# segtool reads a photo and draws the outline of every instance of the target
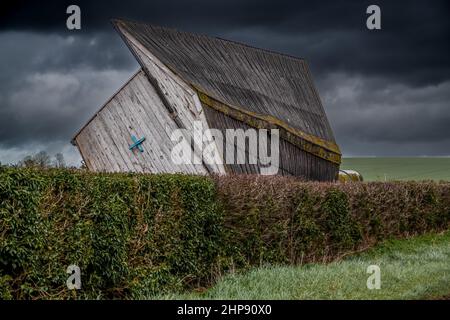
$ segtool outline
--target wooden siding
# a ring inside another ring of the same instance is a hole
[[[341,154],[339,148],[336,144],[305,133],[288,126],[286,124],[271,116],[254,114],[244,109],[241,109],[235,106],[230,106],[208,96],[202,92],[198,91],[198,95],[201,103],[233,118],[247,124],[252,127],[260,129],[280,129],[280,136],[305,151],[324,159],[335,163],[340,164],[341,160]]]
[[[304,178],[308,180],[327,181],[332,181],[336,179],[339,169],[339,165],[320,158],[302,150],[288,141],[280,138],[279,149],[280,158],[278,174],[283,175],[290,175]],[[205,105],[204,106],[205,114],[210,127],[219,129],[225,138],[225,129],[241,129],[246,130],[252,127],[242,122],[232,118]],[[261,174],[261,169],[260,164],[250,164],[248,160],[249,154],[248,141],[245,150],[239,149],[233,142],[224,140],[223,157],[226,157],[227,144],[232,144],[235,155],[244,153],[246,160],[246,164],[226,164],[226,172],[234,174]],[[270,140],[267,147],[270,148]]]
[[[75,138],[75,142],[83,156],[89,169],[94,171],[117,172],[161,172],[174,173],[178,172],[198,174],[207,174],[207,171],[203,165],[185,164],[177,165],[172,162],[170,156],[172,148],[175,144],[170,138],[172,132],[178,128],[147,78],[144,72],[140,70],[133,79],[113,97],[79,133]],[[138,150],[131,151],[128,147],[132,144],[131,135],[135,135],[138,138],[145,137],[146,139],[142,145],[144,150],[141,154]]]

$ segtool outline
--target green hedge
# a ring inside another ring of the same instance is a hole
[[[208,177],[177,175],[97,174],[73,170],[43,170],[0,167],[0,297],[4,299],[107,298],[140,298],[162,293],[209,285],[225,272],[267,263],[304,263],[314,261],[329,261],[349,252],[370,246],[380,240],[390,237],[401,237],[448,228],[450,219],[450,185],[446,183],[366,183],[336,184],[300,182],[292,178],[246,176]],[[82,277],[82,289],[69,291],[66,286],[66,267],[72,264],[79,265]]]

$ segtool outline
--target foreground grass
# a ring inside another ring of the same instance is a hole
[[[371,158],[344,158],[340,169],[351,169],[356,170],[362,174],[365,181],[404,180],[450,180],[450,157],[375,157]]]
[[[157,298],[168,299],[429,299],[450,296],[450,231],[440,235],[427,235],[404,240],[389,241],[366,252],[343,260],[326,265],[316,264],[294,267],[265,267],[256,269],[244,274],[227,276],[213,287],[202,293],[190,293],[182,295],[169,295]],[[366,272],[368,265],[378,265],[381,270],[381,290],[368,290],[366,284],[369,276]]]

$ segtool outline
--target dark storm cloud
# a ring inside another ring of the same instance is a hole
[[[187,1],[159,0],[155,1],[62,1],[54,2],[18,1],[6,6],[2,11],[5,16],[0,19],[0,30],[27,30],[48,32],[71,33],[65,29],[65,10],[69,4],[78,4],[82,11],[82,35],[100,31],[111,32],[109,21],[110,17],[122,17],[216,35],[222,35],[238,30],[257,29],[260,34],[265,34],[266,40],[254,44],[266,47],[271,41],[280,38],[287,39],[282,45],[270,48],[308,58],[314,66],[316,72],[344,71],[387,76],[416,85],[440,82],[450,74],[450,23],[447,16],[450,11],[450,3],[446,1],[375,1],[382,9],[382,31],[372,32],[365,28],[366,7],[374,1],[243,1],[239,0],[225,1]],[[294,41],[303,37],[303,42]]]
[[[54,71],[67,72],[81,68],[88,67],[95,69],[126,69],[131,67],[134,63],[120,38],[113,34],[105,33],[98,33],[87,36],[81,36],[74,34],[67,36],[62,36],[58,34],[48,34],[16,32],[0,32],[2,48],[0,51],[1,70],[0,77],[6,84],[16,81],[20,81],[20,78],[32,72]]]
[[[121,40],[108,34],[99,33],[84,37],[74,36],[63,37],[57,34],[24,33],[20,32],[1,32],[0,41],[7,50],[0,51],[1,70],[0,77],[0,145],[6,148],[21,143],[26,144],[62,138],[68,139],[93,110],[104,100],[129,77],[130,70],[137,68],[136,63],[124,47]]]
[[[257,46],[306,58],[311,68],[339,144],[346,154],[450,154],[450,144],[450,96],[450,29],[448,15],[450,4],[446,1],[287,1],[187,1],[152,1],[14,1],[0,4],[0,161],[15,159],[38,148],[46,148],[56,152],[59,148],[70,153],[68,143],[73,135],[95,111],[137,68],[137,64],[108,21],[113,17],[120,17],[197,32],[244,42]],[[367,5],[377,3],[382,9],[382,30],[370,31],[365,27]],[[79,32],[66,30],[66,7],[75,3],[81,7],[82,28]]]
[[[84,36],[72,35],[68,36],[55,33],[34,33],[19,31],[0,32],[0,41],[2,48],[0,55],[0,163],[16,162],[27,155],[45,150],[52,154],[63,151],[69,164],[79,164],[80,159],[74,148],[70,146],[70,139],[79,128],[112,93],[123,84],[123,83],[138,66],[118,36],[112,34],[99,32]]]
[[[350,76],[346,74],[330,74],[318,82],[319,89],[322,93],[322,100],[327,109],[329,118],[332,119],[332,126],[338,134],[339,142],[345,154],[380,155],[450,155],[450,132],[449,128],[450,118],[450,80],[435,86],[409,87],[404,84],[386,82],[384,78],[370,78],[358,76]]]

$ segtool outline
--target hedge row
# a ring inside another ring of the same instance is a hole
[[[227,231],[233,235],[227,240],[235,249],[230,256],[242,255],[240,262],[251,265],[267,262],[293,264],[315,262],[327,262],[354,251],[369,247],[382,240],[393,237],[398,238],[448,229],[450,222],[450,183],[418,182],[327,183],[311,182],[302,182],[292,178],[282,177],[246,176],[229,176],[218,178],[216,182],[219,201],[224,209],[224,225]]]
[[[329,261],[349,252],[367,247],[386,237],[402,237],[432,231],[447,229],[450,222],[450,183],[360,183],[342,184],[301,182],[293,178],[245,176],[207,177],[181,175],[93,174],[81,171],[21,169],[0,166],[0,298],[28,299],[91,298],[141,298],[165,292],[209,285],[223,273],[266,263],[304,263],[314,261]],[[66,267],[73,264],[81,268],[82,290],[68,290]]]

